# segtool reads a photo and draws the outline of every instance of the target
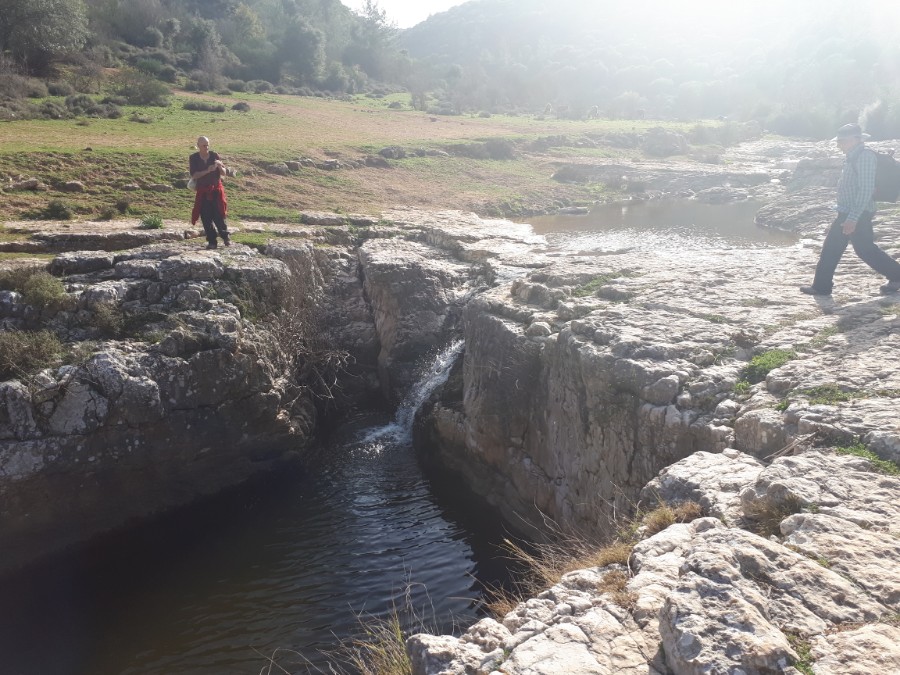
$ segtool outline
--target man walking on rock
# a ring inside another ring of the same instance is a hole
[[[880,287],[881,294],[890,294],[900,291],[900,264],[874,243],[872,222],[875,210],[874,194],[877,159],[875,153],[867,149],[863,141],[870,136],[863,134],[859,124],[846,124],[839,129],[834,140],[846,155],[837,191],[837,215],[828,232],[820,256],[812,285],[800,287],[801,292],[812,295],[831,295],[834,272],[848,244],[852,243],[854,251],[866,264],[887,278],[888,282]]]

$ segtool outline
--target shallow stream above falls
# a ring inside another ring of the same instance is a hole
[[[727,248],[764,248],[796,245],[799,239],[796,235],[756,225],[754,220],[761,203],[749,201],[709,204],[693,200],[675,200],[657,200],[598,205],[585,215],[540,216],[527,219],[534,233],[545,237],[550,253],[596,255],[625,251],[644,251],[681,256],[686,253]]]
[[[303,473],[296,471],[272,475],[225,494],[0,580],[0,671],[6,675],[68,675],[189,673],[214,675],[267,672],[269,655],[288,672],[329,672],[323,653],[360,630],[358,615],[386,616],[395,605],[403,616],[410,606],[429,630],[445,634],[476,620],[483,587],[505,579],[505,561],[498,545],[505,533],[482,506],[448,486],[426,479],[416,461],[409,435],[412,413],[446,372],[460,345],[438,358],[393,420],[385,414],[362,414],[344,424],[323,446],[318,465]]]

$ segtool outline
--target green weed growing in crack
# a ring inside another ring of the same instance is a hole
[[[586,297],[594,295],[602,286],[623,275],[619,272],[607,274],[599,275],[587,282],[575,288],[572,292],[572,296],[578,298]]]
[[[872,464],[875,471],[882,474],[896,476],[900,476],[900,466],[894,462],[889,460],[885,460],[881,458],[861,443],[857,443],[851,446],[839,447],[834,449],[838,454],[855,456],[863,458],[867,460]]]
[[[763,381],[771,371],[782,366],[797,356],[794,350],[773,349],[754,356],[749,363],[742,371],[742,378],[753,384]]]
[[[796,634],[790,633],[784,633],[791,647],[798,657],[793,665],[799,671],[805,675],[814,675],[813,665],[812,650],[810,642]]]

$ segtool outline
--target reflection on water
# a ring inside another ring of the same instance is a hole
[[[338,640],[359,632],[358,613],[385,616],[395,604],[402,610],[408,603],[435,631],[450,632],[456,623],[472,623],[484,583],[494,584],[503,578],[504,561],[498,546],[503,533],[483,506],[470,501],[437,499],[433,485],[424,479],[405,433],[378,433],[399,426],[385,415],[364,415],[344,426],[324,448],[322,464],[308,474],[290,472],[268,477],[251,485],[0,582],[0,671],[6,675],[198,673],[203,674],[256,673],[268,667],[264,657],[277,652],[279,666],[292,673],[327,672],[321,650],[333,650]]]
[[[623,250],[651,251],[670,253],[707,249],[775,247],[794,245],[798,239],[792,234],[757,226],[753,221],[761,204],[747,201],[713,205],[687,200],[660,200],[597,206],[586,216],[545,216],[528,219],[535,233],[544,235],[551,249],[567,252],[592,253],[605,253]]]

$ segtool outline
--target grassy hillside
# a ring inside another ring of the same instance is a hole
[[[568,138],[642,129],[660,123],[599,120],[579,121],[546,119],[541,116],[434,116],[410,109],[408,95],[338,101],[309,97],[245,94],[222,96],[181,93],[168,108],[126,108],[120,119],[31,120],[0,122],[0,219],[8,221],[37,216],[51,200],[61,200],[82,219],[101,219],[126,206],[129,213],[188,219],[192,193],[183,188],[159,193],[145,188],[187,177],[187,159],[199,134],[210,136],[213,146],[240,175],[227,181],[230,216],[238,220],[296,220],[299,210],[321,209],[374,214],[392,206],[417,205],[433,208],[461,208],[489,214],[543,209],[562,204],[587,203],[595,198],[585,187],[561,184],[551,180],[555,161],[599,155],[635,156],[636,151],[563,147],[540,152],[516,152],[513,159],[475,159],[464,156],[466,144],[504,138],[523,148],[530,140],[563,135]],[[449,156],[422,156],[388,161],[389,167],[364,166],[364,160],[387,146],[452,151]],[[352,166],[335,170],[307,167],[283,176],[266,171],[272,163],[309,158],[318,163],[336,159]],[[51,189],[36,192],[9,189],[9,184],[33,176]],[[185,101],[226,104],[225,113],[184,110]],[[62,193],[59,186],[72,179],[84,182],[85,192]],[[230,108],[239,100],[250,104],[249,112],[239,112]],[[136,184],[145,189],[127,192],[123,187]]]

